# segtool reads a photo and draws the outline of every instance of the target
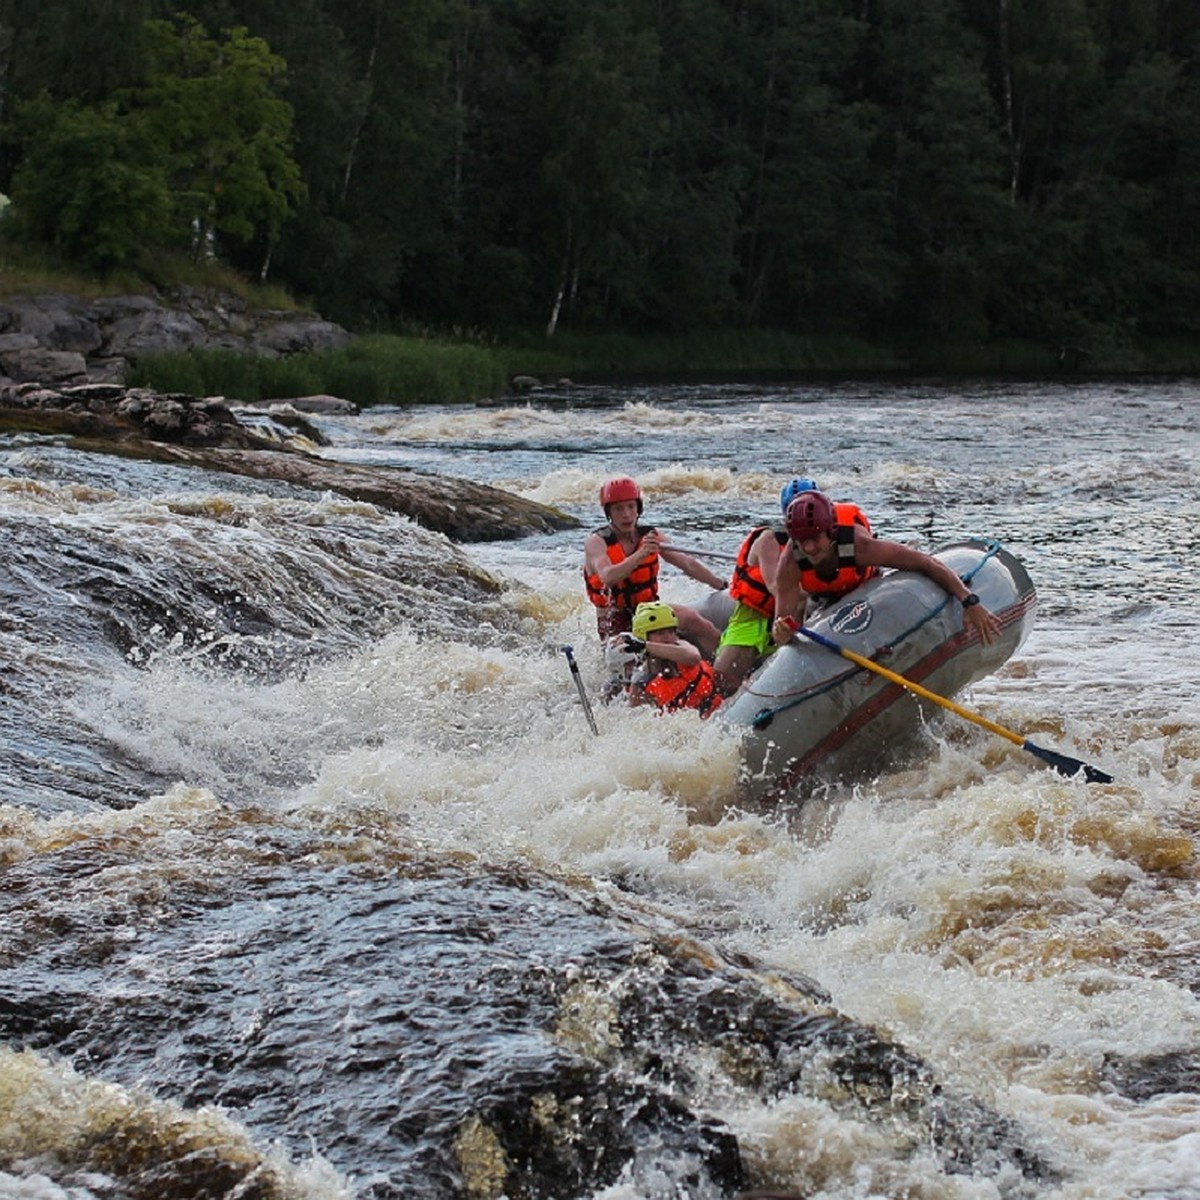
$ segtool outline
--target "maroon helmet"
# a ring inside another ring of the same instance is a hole
[[[818,491],[803,492],[795,498],[788,507],[785,518],[786,529],[793,541],[800,542],[822,533],[832,537],[836,524],[833,506],[826,496]]]
[[[617,502],[631,500],[637,500],[638,512],[640,516],[644,508],[641,492],[633,478],[619,477],[610,480],[603,484],[600,490],[600,502],[607,516],[610,505]]]

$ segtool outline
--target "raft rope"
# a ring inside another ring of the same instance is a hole
[[[765,708],[756,713],[750,724],[754,730],[759,731],[768,727],[776,715],[798,705],[806,702],[838,686],[862,668],[855,667],[825,682],[819,686],[811,688],[772,708]],[[876,658],[890,655],[897,644],[909,637],[940,614],[952,598],[948,595],[922,618],[906,629],[891,642],[879,647],[871,657]],[[977,564],[960,577],[968,587],[987,561],[999,553],[1001,549],[1000,543],[994,539],[972,538],[967,541],[980,543],[986,551]]]

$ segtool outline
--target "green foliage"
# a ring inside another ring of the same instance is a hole
[[[195,20],[182,16],[174,23],[151,21],[143,27],[145,77],[116,91],[112,97],[88,106],[75,99],[55,100],[46,91],[19,103],[6,133],[23,151],[11,183],[15,228],[20,236],[52,247],[85,266],[101,272],[134,266],[153,253],[192,245],[206,251],[217,236],[231,242],[274,244],[284,222],[305,193],[298,166],[290,155],[292,109],[278,94],[285,64],[261,40],[236,27],[221,41],[208,38]]]
[[[142,356],[127,376],[130,386],[152,388],[165,393],[180,393],[194,396],[223,395],[238,399],[258,398],[250,395],[251,389],[239,386],[228,390],[209,388],[206,376],[204,358],[197,354],[167,355],[154,355]],[[247,362],[247,374],[254,371],[252,362]]]
[[[14,195],[6,229],[92,270],[162,272],[163,248],[215,246],[227,262],[258,277],[265,268],[324,313],[358,330],[465,327],[546,329],[553,314],[555,344],[583,334],[614,340],[570,361],[628,366],[635,353],[615,330],[650,338],[646,359],[700,367],[721,352],[727,363],[867,361],[863,343],[945,349],[965,362],[986,342],[1054,361],[1135,362],[1149,338],[1192,337],[1200,319],[1200,5],[1145,0],[871,0],[655,0],[360,0],[197,0],[169,21],[160,0],[4,0],[0,13],[0,189]],[[428,338],[426,348],[384,366],[387,353],[345,354],[320,368],[372,403],[468,385]],[[754,347],[699,330],[770,331]],[[558,354],[540,337],[528,351],[539,363]]]
[[[239,26],[229,30],[222,42],[209,37],[197,21],[181,13],[173,22],[149,21],[144,28],[147,75],[144,83],[123,93],[130,120],[159,152],[174,198],[176,228],[189,228],[201,243],[211,234],[247,242],[261,231],[268,245],[275,242],[286,218],[305,193],[299,169],[291,154],[292,107],[278,94],[284,78],[285,62],[271,52],[266,42]]]
[[[108,105],[94,109],[71,103],[57,105],[44,95],[23,106],[20,123],[28,132],[30,149],[14,176],[12,187],[13,212],[10,218],[17,234],[54,248],[67,258],[100,273],[138,264],[147,247],[168,243],[170,202],[165,178],[154,161],[152,150]]]

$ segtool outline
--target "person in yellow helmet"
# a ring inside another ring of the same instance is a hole
[[[640,603],[634,613],[631,632],[644,646],[645,661],[641,669],[634,675],[629,688],[630,704],[655,704],[664,713],[693,708],[706,718],[720,705],[722,698],[716,686],[716,677],[712,666],[695,646],[679,637],[677,615],[671,606],[659,600]]]

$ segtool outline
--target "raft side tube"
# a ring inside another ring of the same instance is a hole
[[[739,800],[753,807],[770,805],[818,781],[852,782],[878,773],[912,746],[924,722],[945,714],[938,706],[917,699],[899,685],[847,662],[834,652],[802,638],[774,652],[718,712],[715,718],[743,730]],[[974,539],[941,547],[933,554],[963,578],[1002,623],[1002,636],[986,647],[973,631],[964,631],[962,605],[922,574],[905,571],[885,572],[810,617],[808,626],[841,646],[871,659],[941,695],[950,696],[1000,668],[1027,638],[1037,600],[1034,585],[1020,560],[995,543]]]

